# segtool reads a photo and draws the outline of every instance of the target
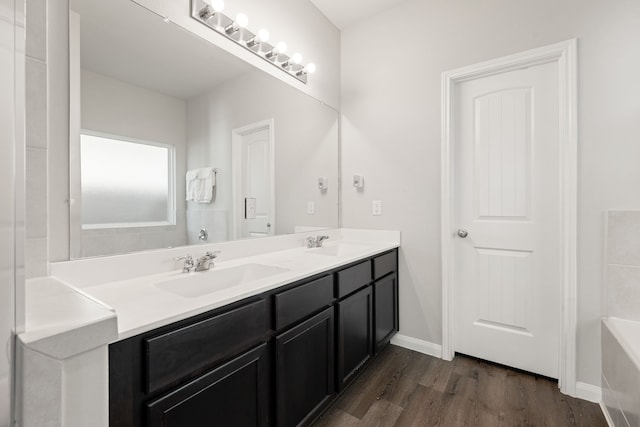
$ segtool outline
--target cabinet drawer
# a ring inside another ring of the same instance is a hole
[[[371,282],[371,265],[370,261],[366,261],[338,272],[337,275],[337,294],[339,298],[341,298],[365,286]]]
[[[332,276],[326,276],[321,278],[278,294],[274,295],[275,311],[275,329],[279,330],[317,311],[333,302],[333,280]]]
[[[191,377],[216,363],[234,355],[265,338],[269,327],[267,305],[265,300],[260,300],[167,333],[143,340],[146,359],[146,391],[150,393],[181,379]]]
[[[374,280],[380,278],[390,273],[397,271],[397,251],[393,251],[384,255],[379,256],[373,259]]]

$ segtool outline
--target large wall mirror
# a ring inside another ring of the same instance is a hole
[[[71,0],[70,40],[71,136],[70,176],[71,186],[70,238],[71,258],[107,255],[142,250],[243,239],[339,226],[338,185],[338,113],[320,102],[248,64],[130,0]],[[319,188],[319,178],[326,178],[326,189]]]

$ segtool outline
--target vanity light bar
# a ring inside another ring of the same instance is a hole
[[[266,29],[262,29],[255,34],[247,29],[248,21],[248,16],[240,12],[234,20],[223,13],[224,7],[224,0],[191,0],[192,17],[222,35],[255,54],[266,61],[306,84],[308,75],[314,72],[316,68],[313,63],[308,63],[305,67],[302,63],[302,57],[298,52],[290,56],[286,55],[287,45],[283,42],[279,42],[275,46],[269,43],[269,33]]]

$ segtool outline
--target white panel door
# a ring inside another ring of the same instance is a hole
[[[560,333],[559,224],[559,115],[558,68],[556,62],[463,82],[457,84],[454,112],[456,140],[455,153],[455,212],[459,233],[454,245],[455,321],[455,351],[551,377],[558,378]]]
[[[272,208],[271,168],[274,167],[271,163],[271,145],[269,129],[264,129],[242,136],[242,193],[244,198],[255,199],[255,218],[244,219],[242,229],[242,237],[257,237],[271,235],[273,228],[271,222],[273,221]]]

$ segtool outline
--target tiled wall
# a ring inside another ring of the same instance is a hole
[[[225,209],[217,209],[213,206],[209,204],[201,204],[194,202],[187,202],[188,206],[187,213],[187,227],[186,232],[188,245],[203,243],[208,243],[223,242],[230,239],[229,231],[230,223],[229,212]],[[199,232],[202,227],[208,231],[208,238],[206,242],[199,241]]]
[[[604,290],[605,314],[611,316],[632,320],[640,321],[640,211],[609,211],[607,219],[606,276],[605,281],[606,285]]]
[[[82,230],[82,257],[88,257],[127,253],[146,250],[180,246],[185,246],[185,226],[184,211],[177,211],[177,225],[150,227],[112,228]]]
[[[26,84],[25,116],[26,124],[26,159],[25,182],[26,195],[25,206],[26,210],[25,273],[27,278],[42,276],[47,274],[48,245],[47,206],[47,179],[48,131],[47,108],[48,99],[47,80],[47,0],[26,0],[26,58],[25,62]]]

